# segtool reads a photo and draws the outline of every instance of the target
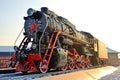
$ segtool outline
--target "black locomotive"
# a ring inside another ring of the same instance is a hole
[[[76,29],[75,25],[74,25],[65,18],[61,17],[63,16],[58,16],[58,15],[51,11],[46,7],[42,7],[40,11],[29,8],[27,12],[28,16],[26,17],[24,17],[25,22],[24,27],[24,38],[21,42],[21,44],[17,47],[15,47],[16,52],[15,53],[12,57],[11,60],[11,66],[16,68],[16,71],[20,71],[24,73],[29,72],[35,72],[42,71],[40,72],[45,73],[49,70],[54,69],[60,69],[64,71],[67,69],[71,69],[72,70],[75,68],[79,69],[80,68],[88,67],[96,65],[105,64],[106,64],[107,60],[107,50],[104,44],[88,32],[80,31],[76,30]]]

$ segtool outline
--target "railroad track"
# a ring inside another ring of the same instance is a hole
[[[87,68],[83,69],[78,69],[80,70],[76,69],[75,69],[71,71],[72,70],[62,71],[53,71],[46,73],[42,74],[44,73],[29,73],[25,75],[24,75],[20,72],[13,73],[7,74],[1,74],[0,76],[0,80],[32,80],[36,78],[40,78],[49,76],[53,76],[63,74],[74,72],[80,71],[83,70],[87,70]]]
[[[54,70],[47,73],[43,73],[45,74],[39,72],[37,73],[29,73],[25,75],[23,73],[19,72],[6,74],[0,74],[0,80],[33,80],[37,78],[41,78],[45,77],[58,75],[63,74],[74,72],[85,70],[92,69],[96,67],[91,67],[89,68],[79,69],[75,69],[71,71],[72,70],[60,71],[54,71]]]

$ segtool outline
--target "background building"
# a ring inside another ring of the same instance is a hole
[[[14,51],[13,46],[0,46],[0,68],[8,68],[9,67],[11,55],[15,54],[14,53]]]
[[[108,64],[111,65],[116,66],[120,65],[120,53],[116,51],[109,48],[108,49]]]
[[[0,57],[3,56],[7,56],[5,57],[10,56],[14,53],[14,51],[13,46],[0,46]]]

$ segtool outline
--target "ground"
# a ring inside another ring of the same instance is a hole
[[[116,68],[118,68],[119,69],[114,72],[104,77],[103,77],[100,79],[98,80],[120,80],[120,66]]]

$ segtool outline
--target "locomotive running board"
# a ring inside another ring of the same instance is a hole
[[[89,44],[89,43],[83,40],[72,36],[67,33],[63,32],[61,32],[61,34],[74,40],[75,41],[76,41],[82,44]]]

